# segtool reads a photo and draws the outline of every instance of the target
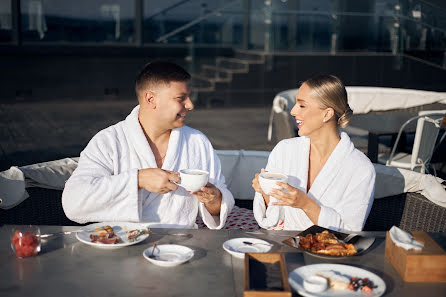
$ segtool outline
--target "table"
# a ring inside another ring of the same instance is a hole
[[[379,137],[382,136],[389,135],[396,136],[404,123],[411,118],[418,114],[415,112],[401,112],[391,112],[367,114],[358,114],[353,116],[350,125],[368,131],[368,144],[367,155],[373,164],[378,162],[378,153]],[[414,133],[416,129],[416,125],[417,121],[414,121],[405,128],[405,133]],[[401,138],[400,144],[404,144],[404,137]]]
[[[376,241],[365,255],[339,260],[325,260],[303,253],[296,249],[279,243],[297,231],[271,231],[261,230],[262,234],[253,235],[240,230],[205,230],[152,229],[153,233],[144,241],[139,244],[116,250],[100,250],[77,241],[74,234],[56,237],[42,242],[42,252],[35,258],[17,259],[9,249],[10,230],[13,226],[4,225],[0,230],[0,296],[153,296],[243,296],[243,282],[244,264],[242,260],[233,257],[222,249],[222,243],[231,238],[242,237],[255,237],[264,239],[275,244],[270,252],[284,252],[288,273],[303,265],[329,262],[347,264],[363,268],[375,273],[386,282],[387,290],[384,296],[446,296],[446,283],[404,283],[384,256],[385,240],[385,232],[362,232],[363,235],[376,237]],[[142,252],[156,241],[160,244],[169,243],[181,244],[192,248],[195,253],[194,258],[185,264],[170,268],[157,267],[143,258]],[[78,227],[40,226],[43,233],[73,230]],[[445,233],[435,233],[440,239],[446,240]]]

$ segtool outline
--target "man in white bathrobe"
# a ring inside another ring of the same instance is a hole
[[[234,204],[233,196],[226,187],[219,159],[207,137],[199,131],[185,126],[185,119],[188,112],[194,108],[187,83],[191,76],[183,69],[175,64],[163,61],[156,61],[146,65],[136,79],[136,91],[139,103],[124,120],[97,133],[81,153],[78,167],[67,182],[62,196],[63,208],[68,218],[79,223],[106,221],[124,221],[157,223],[167,226],[185,228],[197,228],[195,222],[198,214],[210,229],[222,228]],[[178,171],[185,168],[205,170],[209,172],[209,183],[197,192],[189,192],[173,183],[179,181]]]

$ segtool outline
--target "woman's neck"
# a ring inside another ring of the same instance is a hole
[[[320,132],[316,135],[310,136],[310,155],[321,160],[325,160],[329,157],[336,147],[340,140],[340,135],[339,137],[337,126],[329,127],[323,130],[317,132]]]

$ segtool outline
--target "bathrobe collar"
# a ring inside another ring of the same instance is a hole
[[[140,107],[138,104],[127,117],[125,121],[125,124],[128,130],[128,134],[134,147],[136,152],[140,157],[141,162],[146,164],[144,164],[146,168],[157,168],[155,158],[150,146],[139,121],[139,113]],[[177,160],[179,156],[178,152],[181,138],[181,128],[174,128],[171,132],[165,159],[162,166],[162,169],[175,171],[175,164],[178,164]]]
[[[307,194],[312,198],[319,197],[328,197],[324,195],[326,191],[331,185],[342,167],[340,165],[350,154],[354,150],[354,146],[349,137],[345,132],[341,132],[340,135],[341,139],[329,157],[327,161],[315,179]],[[308,181],[309,158],[310,142],[308,137],[305,142],[304,151],[305,153],[301,155],[306,160],[301,160],[303,165],[300,169],[303,183],[302,186],[306,188]],[[321,203],[324,199],[320,199]]]

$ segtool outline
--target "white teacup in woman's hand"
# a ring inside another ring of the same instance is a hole
[[[263,172],[259,174],[259,183],[262,190],[265,194],[269,195],[273,189],[278,189],[282,188],[276,183],[280,182],[287,183],[288,179],[287,175],[279,173],[269,172]]]

